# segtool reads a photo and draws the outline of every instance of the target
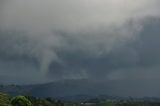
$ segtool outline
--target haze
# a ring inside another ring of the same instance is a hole
[[[15,0],[1,0],[0,3],[0,82],[3,84],[30,84],[43,83],[60,80],[75,79],[86,79],[91,81],[102,82],[106,83],[110,81],[116,81],[120,83],[117,86],[107,85],[113,87],[113,93],[114,91],[114,87],[118,87],[120,89],[126,88],[134,92],[126,92],[125,95],[131,95],[137,92],[137,96],[142,90],[147,89],[142,94],[142,96],[157,96],[160,92],[160,84],[158,84],[160,77],[160,46],[159,48],[160,42],[160,11],[160,1],[158,0],[89,0]],[[123,93],[117,93],[117,95],[123,95]],[[132,88],[127,86],[132,84]],[[135,89],[138,84],[139,88]]]

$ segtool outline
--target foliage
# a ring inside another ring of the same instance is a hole
[[[81,103],[69,102],[64,101],[51,98],[42,98],[31,96],[20,96],[12,97],[4,93],[0,93],[0,106],[160,106],[160,100],[152,100],[136,99],[102,99],[98,98],[89,100]]]
[[[11,101],[11,104],[14,106],[32,106],[31,102],[25,97],[23,96],[18,96],[14,97]]]
[[[10,99],[10,98],[7,94],[3,93],[0,93],[0,106],[11,106]]]
[[[148,101],[144,100],[130,99],[121,100],[115,99],[110,99],[112,100],[108,99],[94,99],[90,100],[85,103],[83,103],[85,104],[81,106],[160,106],[160,102],[158,101],[152,101],[146,100]],[[85,105],[89,103],[95,103],[91,105]]]
[[[59,100],[50,98],[40,98],[31,96],[27,96],[28,99],[32,102],[33,106],[72,106],[72,103]]]

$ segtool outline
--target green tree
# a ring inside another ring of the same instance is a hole
[[[3,93],[0,92],[0,106],[11,106],[10,99],[10,98],[7,94]]]
[[[14,97],[11,101],[11,104],[14,106],[32,106],[32,104],[26,97],[22,96],[18,96]]]

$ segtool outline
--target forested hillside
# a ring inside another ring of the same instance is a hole
[[[42,98],[30,96],[11,96],[4,93],[0,93],[0,106],[160,106],[160,101],[158,100],[150,100],[134,99],[103,99],[99,98],[87,100],[88,101],[78,102],[74,102],[64,101],[56,99],[50,98]]]

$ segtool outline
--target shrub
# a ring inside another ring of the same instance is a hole
[[[26,97],[22,96],[18,96],[14,97],[11,101],[11,104],[14,106],[32,106],[32,104]]]

